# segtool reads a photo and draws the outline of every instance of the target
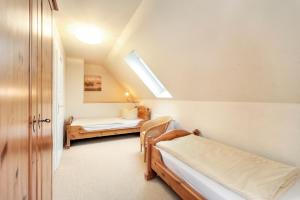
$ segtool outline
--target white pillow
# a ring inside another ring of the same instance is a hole
[[[138,112],[137,108],[132,109],[128,110],[130,109],[122,109],[121,113],[121,117],[124,119],[137,119],[138,117]]]

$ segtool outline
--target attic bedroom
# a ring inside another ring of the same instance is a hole
[[[0,200],[176,200],[300,200],[300,38],[300,2],[293,0],[280,1],[276,0],[185,0],[34,0],[12,1],[0,0],[0,83]]]

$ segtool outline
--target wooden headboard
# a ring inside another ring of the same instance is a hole
[[[144,106],[137,106],[138,113],[138,117],[145,120],[150,120],[151,118],[151,112],[149,108]]]

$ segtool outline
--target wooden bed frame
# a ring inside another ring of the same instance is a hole
[[[75,140],[89,138],[100,137],[107,136],[124,134],[140,132],[140,128],[145,121],[150,120],[151,116],[151,112],[150,109],[144,106],[137,106],[138,112],[138,117],[142,119],[143,119],[137,126],[129,128],[111,129],[96,131],[88,131],[84,130],[81,126],[72,126],[73,117],[71,116],[69,120],[65,123],[66,135],[66,141],[65,148],[70,148],[71,140]]]
[[[185,200],[206,200],[201,194],[196,191],[183,180],[180,178],[169,169],[167,167],[163,162],[161,154],[159,150],[155,145],[160,141],[164,141],[171,140],[175,138],[186,136],[193,133],[188,132],[184,130],[173,130],[162,135],[156,138],[148,138],[147,165],[145,175],[145,180],[149,180],[153,179],[157,175],[163,179],[181,198]],[[200,135],[200,131],[196,129],[193,134]]]

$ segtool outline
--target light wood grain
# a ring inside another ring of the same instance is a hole
[[[30,100],[29,109],[30,114],[29,118],[30,122],[29,147],[30,147],[29,152],[29,161],[30,159],[29,166],[30,167],[29,174],[29,199],[35,200],[38,199],[38,185],[41,181],[38,180],[37,172],[38,158],[38,135],[39,130],[37,125],[38,107],[39,103],[38,94],[38,72],[40,67],[38,64],[39,53],[38,52],[38,41],[39,33],[38,35],[39,28],[38,17],[41,10],[40,7],[41,3],[40,0],[32,0],[30,6],[30,19],[31,17],[30,24],[31,25],[30,32],[30,84],[29,86],[30,90],[30,94],[29,96]]]
[[[4,1],[0,0],[0,28],[1,32],[0,37],[1,42],[0,49],[1,54],[0,63],[0,83],[1,87],[0,106],[0,199],[10,200],[13,199],[29,200],[43,199],[47,200],[52,198],[51,184],[52,176],[52,144],[51,131],[51,124],[38,126],[37,120],[39,115],[42,117],[49,114],[51,119],[51,98],[52,82],[51,78],[52,58],[52,36],[48,34],[46,40],[44,36],[46,32],[51,34],[52,22],[52,11],[48,0]]]
[[[38,68],[37,77],[38,81],[37,88],[37,102],[38,112],[36,117],[39,121],[41,118],[42,106],[41,104],[42,100],[41,96],[42,84],[41,86],[42,78],[42,27],[42,1],[44,0],[38,0],[37,15],[37,20],[38,24],[37,29],[38,27],[37,50],[37,56]],[[41,134],[41,125],[38,121],[37,123],[38,130],[37,133],[37,169],[35,173],[37,174],[37,185],[36,189],[37,195],[37,199],[40,200],[42,199],[42,169],[41,148],[42,143],[43,145]]]
[[[52,122],[52,22],[52,14],[51,3],[47,0],[42,0],[42,37],[41,39],[42,43],[41,56],[42,60],[41,73],[41,120],[50,119]],[[52,200],[52,145],[53,147],[52,138],[52,123],[41,122],[41,137],[40,152],[42,167],[42,187],[42,191],[41,195],[43,200]]]
[[[29,92],[29,17],[29,1],[14,1],[0,0],[0,50],[1,54],[0,59],[0,144],[0,199],[23,199],[25,200],[29,198],[28,188],[29,176],[28,156],[29,152],[29,139],[28,120],[29,112],[28,110],[29,100],[28,96]]]

